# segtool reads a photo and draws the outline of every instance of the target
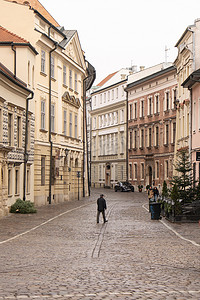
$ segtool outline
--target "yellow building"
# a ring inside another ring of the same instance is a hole
[[[29,81],[34,83],[35,125],[34,186],[34,191],[35,203],[38,205],[54,202],[61,202],[65,200],[77,199],[79,192],[82,193],[85,188],[84,184],[86,171],[83,166],[84,160],[83,156],[85,135],[83,133],[83,117],[84,101],[83,82],[87,75],[87,66],[76,30],[65,30],[64,27],[55,27],[58,25],[54,20],[50,20],[48,12],[45,11],[44,15],[35,9],[37,1],[29,1],[31,6],[1,0],[1,9],[0,14],[1,20],[1,24],[27,40],[35,47],[37,52],[35,68],[30,73]],[[77,171],[81,173],[80,188],[78,192],[78,183]]]
[[[0,178],[0,217],[8,214],[10,206],[19,198],[33,201],[34,196],[34,123],[33,99],[33,93],[27,85],[21,78],[24,80],[28,78],[28,65],[34,67],[36,51],[27,41],[12,33],[0,26],[0,55],[1,59],[0,68]],[[23,77],[21,71],[23,69]]]
[[[189,90],[184,88],[181,85],[192,72],[200,68],[200,53],[199,55],[200,36],[199,32],[200,28],[200,19],[196,19],[193,25],[188,26],[178,41],[175,46],[176,46],[178,50],[178,54],[176,59],[174,63],[177,69],[177,75],[178,89],[176,97],[176,105],[177,109],[176,122],[176,132],[175,155],[178,150],[183,149],[188,149],[191,154],[191,137],[192,135],[191,130],[192,126],[191,113],[191,103]]]

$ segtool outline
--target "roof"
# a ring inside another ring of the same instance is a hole
[[[161,76],[166,73],[171,71],[175,71],[176,70],[175,66],[171,66],[167,68],[166,68],[152,74],[135,81],[127,85],[127,88],[124,90],[128,91],[127,90],[136,86],[139,84],[141,84],[149,80],[156,78],[157,76]]]
[[[60,46],[64,48],[69,42],[74,35],[77,31],[78,30],[65,30],[64,27],[58,27],[58,28],[60,31],[61,32],[65,35],[66,38],[62,40],[59,44]]]
[[[18,4],[29,5],[33,8],[35,9],[42,15],[51,23],[55,26],[57,27],[60,25],[57,22],[51,15],[38,0],[16,0],[14,1],[18,3]],[[14,2],[13,0],[12,0],[7,0],[5,1]]]
[[[6,29],[4,27],[0,26],[0,42],[10,42],[19,43],[23,43],[27,44],[29,42],[24,39],[13,33],[12,33]]]
[[[194,84],[198,82],[199,84],[200,82],[200,69],[197,70],[193,72],[193,73],[189,75],[187,79],[181,84],[184,88],[191,88]]]
[[[1,63],[0,64],[0,74],[2,74],[10,80],[15,84],[31,93],[33,92],[27,88],[27,84],[26,83],[22,81],[18,78],[9,70]]]
[[[110,74],[105,78],[98,84],[96,85],[98,86],[102,86],[115,75],[118,71],[115,72],[111,74]]]
[[[23,38],[11,32],[4,28],[5,27],[0,26],[0,45],[10,45],[21,46],[25,46],[30,47],[30,48],[35,54],[39,54],[38,53],[34,47],[26,40]]]

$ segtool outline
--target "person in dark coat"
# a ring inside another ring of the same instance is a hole
[[[107,221],[105,215],[105,211],[107,208],[106,204],[106,200],[102,197],[105,195],[101,194],[100,196],[101,197],[97,199],[97,223],[99,223],[99,219],[100,213],[102,213],[104,222],[105,224]]]

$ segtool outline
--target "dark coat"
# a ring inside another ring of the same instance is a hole
[[[104,198],[102,197],[101,197],[97,199],[97,203],[98,209],[97,207],[98,211],[102,211],[101,212],[105,210],[106,208],[107,210],[106,202]]]

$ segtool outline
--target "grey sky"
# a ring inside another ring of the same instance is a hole
[[[44,7],[49,11],[59,24],[63,26],[67,29],[77,29],[82,47],[85,52],[86,58],[96,69],[97,75],[96,84],[109,74],[127,66],[135,65],[148,67],[165,61],[165,46],[170,49],[168,52],[168,60],[173,62],[177,55],[177,51],[174,46],[188,25],[193,24],[195,19],[200,18],[200,0],[125,0],[50,0],[40,0]]]

